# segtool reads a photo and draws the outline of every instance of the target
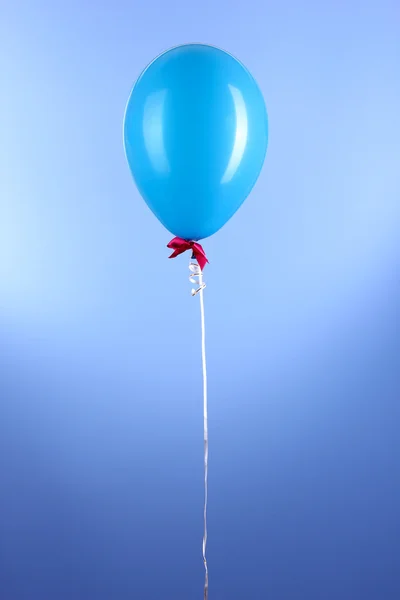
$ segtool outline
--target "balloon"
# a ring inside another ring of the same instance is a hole
[[[188,44],[176,47],[160,55],[143,72],[134,86],[127,104],[124,121],[124,142],[126,155],[132,175],[140,193],[156,217],[174,235],[184,239],[196,241],[214,234],[233,216],[249,194],[259,176],[266,154],[268,139],[268,121],[264,100],[259,88],[248,70],[230,54],[212,46],[199,44]]]

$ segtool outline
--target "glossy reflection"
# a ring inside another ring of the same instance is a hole
[[[248,134],[248,122],[245,102],[240,90],[229,84],[228,85],[234,102],[236,121],[236,129],[234,145],[228,166],[222,178],[221,183],[227,183],[232,179],[239,167],[242,161],[246,149]]]
[[[263,97],[254,79],[244,66],[229,54],[212,46],[192,44],[177,47],[163,54],[153,61],[141,75],[132,91],[127,105],[124,124],[124,139],[126,155],[133,177],[142,196],[155,215],[172,234],[188,239],[198,240],[212,235],[228,221],[247,197],[256,182],[265,158],[268,138],[268,121]]]
[[[169,172],[169,165],[164,142],[164,137],[163,118],[166,94],[168,90],[161,90],[149,95],[145,102],[143,118],[143,138],[146,151],[153,168],[157,173],[162,174]]]

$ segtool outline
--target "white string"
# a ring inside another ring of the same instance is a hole
[[[201,346],[202,362],[203,384],[203,421],[204,443],[204,529],[202,549],[205,572],[204,595],[204,600],[208,600],[208,567],[206,555],[207,535],[207,516],[208,494],[208,414],[207,391],[206,347],[205,344],[205,327],[204,304],[204,297],[203,292],[206,285],[203,281],[203,275],[199,266],[195,263],[190,262],[189,267],[191,274],[189,279],[193,283],[199,283],[198,289],[192,289],[192,296],[200,294],[201,330]]]
[[[207,513],[208,491],[208,414],[207,391],[207,378],[206,361],[205,338],[205,327],[203,286],[200,291],[201,328],[202,358],[203,382],[203,411],[204,433],[204,508],[204,524],[203,547],[203,559],[205,571],[204,600],[208,600],[208,567],[206,555],[207,533]],[[201,273],[199,280],[201,286],[203,282]]]

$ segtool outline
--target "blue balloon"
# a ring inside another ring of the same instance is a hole
[[[134,86],[127,104],[124,122],[124,142],[126,155],[132,175],[140,193],[156,217],[173,234],[184,239],[198,241],[215,233],[233,216],[249,194],[257,180],[264,162],[268,140],[268,120],[264,100],[259,88],[248,70],[230,54],[212,46],[200,44],[188,44],[176,47],[160,55],[145,69]]]

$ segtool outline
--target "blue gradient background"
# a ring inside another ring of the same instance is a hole
[[[6,0],[1,7],[0,184],[0,600],[64,600],[193,599],[202,597],[202,413],[198,302],[190,297],[186,258],[167,261],[169,236],[138,196],[124,158],[121,121],[132,84],[148,61],[169,46],[194,41],[215,44],[238,56],[255,76],[265,96],[270,119],[270,142],[265,168],[251,196],[226,227],[205,243],[208,254],[206,308],[210,398],[210,497],[209,530],[210,600],[397,600],[400,596],[400,332],[399,328],[400,136],[400,10],[395,0],[376,2],[214,2],[57,2]]]

